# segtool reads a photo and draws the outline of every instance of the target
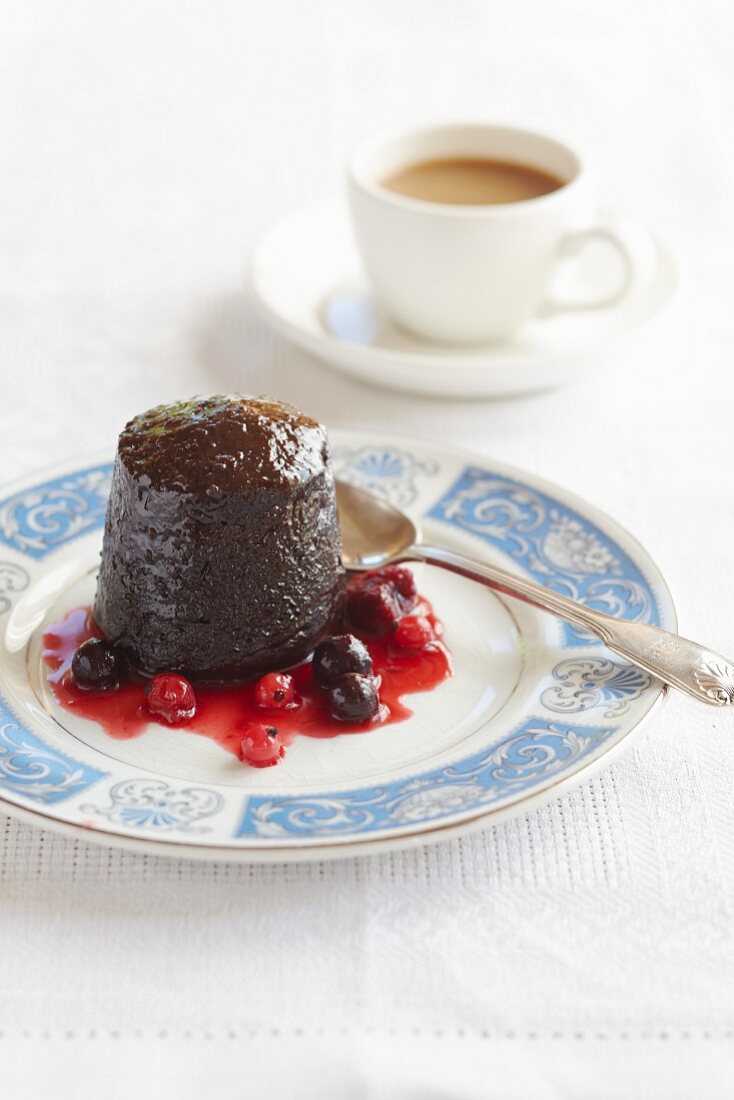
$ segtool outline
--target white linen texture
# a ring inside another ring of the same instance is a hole
[[[153,404],[198,393],[237,390],[287,399],[328,424],[394,430],[467,447],[544,476],[596,503],[642,540],[670,582],[684,634],[734,655],[734,431],[734,311],[731,114],[734,103],[734,15],[727,0],[497,3],[480,0],[273,0],[269,4],[156,0],[101,7],[88,0],[48,1],[6,11],[0,52],[0,470],[3,482],[72,455],[110,448],[126,419]],[[258,866],[198,863],[126,853],[67,839],[0,815],[0,1059],[3,1099],[213,1095],[384,1098],[726,1097],[734,1067],[734,723],[731,716],[671,696],[633,749],[571,795],[462,840],[344,862]],[[344,158],[355,141],[375,130],[436,118],[489,118],[547,129],[582,145],[597,164],[604,204],[647,221],[682,259],[682,290],[671,308],[638,341],[609,351],[574,387],[511,402],[438,401],[387,394],[328,372],[272,334],[247,303],[243,274],[251,242],[279,215],[341,190]]]

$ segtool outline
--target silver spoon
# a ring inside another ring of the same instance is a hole
[[[505,595],[512,596],[594,633],[611,649],[632,663],[697,700],[720,707],[734,704],[734,663],[696,643],[652,625],[621,620],[589,608],[526,578],[493,565],[475,561],[450,549],[420,544],[417,528],[405,514],[376,496],[337,479],[337,498],[342,539],[342,559],[347,570],[361,571],[400,561],[420,561],[439,566],[477,581]]]

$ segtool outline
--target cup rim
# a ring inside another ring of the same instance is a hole
[[[478,218],[506,217],[511,214],[519,215],[543,205],[549,205],[567,196],[570,190],[576,189],[585,173],[584,163],[580,154],[568,144],[553,135],[526,127],[480,120],[466,121],[458,122],[448,121],[382,131],[363,140],[352,151],[347,161],[348,177],[352,185],[379,202],[414,212],[460,218]],[[538,139],[555,146],[575,162],[576,168],[574,175],[555,190],[543,195],[508,203],[476,204],[443,203],[406,196],[390,190],[368,175],[364,163],[367,157],[386,144],[402,139],[419,137],[442,131],[469,131],[478,129],[517,135],[534,140]]]

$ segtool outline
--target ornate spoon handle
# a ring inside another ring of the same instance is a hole
[[[652,625],[617,619],[584,606],[541,585],[495,566],[478,562],[445,548],[417,545],[400,555],[403,560],[419,560],[436,565],[478,581],[497,591],[524,601],[594,633],[611,649],[651,674],[698,700],[716,706],[734,705],[734,663],[696,643]]]

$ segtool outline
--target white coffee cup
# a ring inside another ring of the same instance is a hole
[[[618,226],[599,216],[593,177],[577,152],[552,137],[526,130],[487,124],[457,124],[440,126],[370,139],[358,147],[349,163],[349,195],[353,226],[364,265],[379,301],[398,324],[423,338],[444,342],[495,342],[507,337],[532,315],[605,308],[618,302],[630,290],[635,268],[634,249]],[[536,198],[496,205],[462,205],[424,201],[390,191],[382,182],[400,169],[424,161],[453,157],[479,157],[519,163],[539,169],[565,181],[558,189]],[[561,259],[580,253],[589,241],[601,239],[619,255],[617,285],[602,297],[560,301],[550,297],[551,280]]]

